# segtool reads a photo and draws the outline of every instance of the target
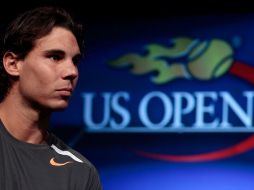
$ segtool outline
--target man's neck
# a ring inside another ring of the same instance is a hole
[[[4,124],[8,132],[15,138],[21,141],[34,144],[40,144],[44,142],[46,138],[47,134],[47,130],[49,121],[50,114],[41,113],[41,112],[32,108],[28,105],[24,104],[20,101],[19,102],[19,98],[12,97],[12,95],[8,95],[0,105],[0,118]]]

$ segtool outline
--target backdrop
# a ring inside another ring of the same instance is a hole
[[[85,34],[85,56],[80,66],[80,79],[69,108],[65,111],[54,114],[52,121],[52,130],[72,146],[86,156],[98,169],[105,190],[183,190],[187,189],[198,190],[239,190],[253,190],[254,151],[253,120],[254,51],[253,47],[254,41],[253,35],[254,14],[221,14],[219,15],[203,15],[160,17],[127,17],[117,17],[111,16],[89,19],[81,18],[86,27]]]

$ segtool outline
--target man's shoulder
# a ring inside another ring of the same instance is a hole
[[[71,158],[76,164],[73,165],[69,164],[74,167],[72,167],[72,172],[77,173],[78,173],[77,181],[79,179],[81,180],[80,181],[84,182],[84,179],[88,179],[87,184],[90,188],[88,189],[93,190],[100,190],[102,189],[99,175],[97,170],[95,166],[84,156],[79,152],[75,150],[69,146],[59,138],[53,134],[52,135],[51,148],[58,154],[67,157]]]
[[[51,135],[51,141],[50,145],[55,151],[56,152],[61,155],[65,156],[69,156],[70,157],[75,161],[82,164],[85,167],[94,168],[94,165],[84,156],[79,152],[68,145],[58,137],[56,135],[52,134]]]

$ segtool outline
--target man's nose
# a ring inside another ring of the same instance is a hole
[[[66,62],[65,67],[63,70],[63,78],[66,79],[73,80],[78,77],[78,69],[77,67],[72,60],[70,60]]]

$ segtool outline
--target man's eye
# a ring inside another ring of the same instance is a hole
[[[81,61],[81,58],[80,57],[77,57],[73,58],[73,61],[74,65],[78,65]]]
[[[50,55],[49,58],[55,61],[57,61],[61,59],[61,56],[57,55]]]

